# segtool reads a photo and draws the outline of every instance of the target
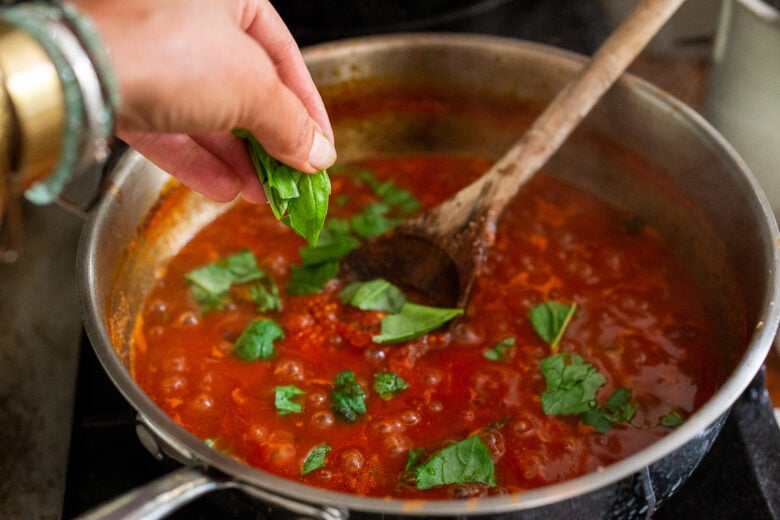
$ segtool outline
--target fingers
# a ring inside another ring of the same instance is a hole
[[[109,47],[120,85],[122,100],[116,115],[118,135],[182,182],[209,197],[225,201],[240,194],[252,203],[266,200],[248,156],[239,140],[230,134],[231,128],[242,127],[250,130],[271,155],[294,168],[310,173],[329,167],[336,159],[331,126],[323,103],[294,40],[268,0],[237,0],[233,2],[177,0],[161,3],[151,0],[137,0],[130,9],[122,0],[89,1],[71,0],[79,3],[97,23]],[[206,33],[216,38],[203,38]]]
[[[186,136],[174,134],[154,134],[143,132],[131,132],[118,135],[124,140],[158,166],[175,177],[186,186],[218,202],[227,202],[233,200],[241,191],[245,181],[234,169],[202,146]]]
[[[254,47],[260,46],[265,50],[268,66],[264,67],[263,60],[257,59],[251,62],[251,69],[245,71],[256,79],[248,84],[251,88],[244,93],[250,100],[242,112],[243,120],[241,125],[250,130],[272,156],[293,167],[310,173],[329,167],[335,162],[336,154],[332,139],[332,131],[323,102],[310,76],[295,42],[278,15],[267,1],[247,2],[252,10],[246,11],[242,21]]]
[[[190,137],[182,135],[135,132],[120,135],[125,141],[161,168],[195,191],[220,202],[232,201],[239,192],[246,201],[258,205],[267,201],[253,164],[246,153],[244,143],[234,136],[210,135]]]
[[[241,196],[250,203],[257,204],[267,202],[266,197],[254,166],[246,151],[246,146],[243,141],[232,135],[213,134],[202,136],[193,136],[194,141],[230,167],[242,181]]]
[[[327,168],[335,162],[336,152],[332,142],[324,136],[315,121],[310,116],[303,103],[281,80],[272,64],[267,56],[257,56],[252,63],[244,63],[240,71],[242,79],[234,90],[238,104],[237,119],[235,126],[246,128],[256,137],[270,155],[294,168],[310,173]],[[257,47],[257,43],[251,40],[249,36],[243,35],[248,46]]]
[[[258,3],[254,13],[247,13],[242,28],[265,49],[272,61],[283,83],[299,98],[310,115],[315,121],[324,135],[333,141],[333,132],[324,103],[313,81],[295,41],[284,22],[270,3],[266,1]]]

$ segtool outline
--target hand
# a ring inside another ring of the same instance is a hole
[[[217,201],[230,201],[240,193],[249,202],[263,202],[265,198],[254,169],[241,141],[230,134],[231,128],[242,127],[250,130],[272,156],[297,169],[310,173],[329,167],[336,159],[332,130],[324,105],[292,36],[268,0],[72,0],[73,4],[93,20],[108,48],[118,81],[121,99],[117,112],[117,135],[186,185]]]

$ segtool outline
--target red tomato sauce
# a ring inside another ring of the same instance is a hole
[[[658,422],[673,409],[686,417],[711,396],[720,380],[708,351],[714,342],[714,330],[686,267],[668,249],[657,232],[574,187],[543,174],[535,177],[522,191],[504,218],[464,320],[401,344],[374,344],[383,313],[362,311],[339,302],[344,283],[333,279],[320,294],[292,296],[283,291],[304,241],[274,219],[269,208],[239,203],[193,238],[171,262],[146,302],[137,331],[132,369],[139,384],[175,422],[229,455],[269,472],[315,486],[359,495],[430,498],[487,496],[535,488],[582,475],[627,457],[672,431]],[[529,309],[548,300],[577,303],[578,308],[560,343],[560,351],[577,353],[607,378],[595,397],[602,404],[617,387],[630,388],[637,411],[630,424],[618,423],[603,435],[574,416],[546,416],[539,400],[546,384],[538,362],[552,353],[529,322]],[[189,271],[247,248],[255,253],[260,267],[280,286],[284,311],[265,314],[280,323],[286,336],[276,342],[276,355],[268,361],[244,362],[233,353],[234,342],[258,313],[255,304],[239,301],[226,310],[201,313],[184,278]],[[413,193],[424,207],[439,202],[489,168],[487,159],[459,156],[415,156],[368,160],[359,165]],[[497,485],[457,484],[422,491],[402,481],[409,451],[423,447],[426,454],[477,433],[494,459]],[[350,424],[332,413],[331,393],[335,375],[351,369],[367,393],[366,413]],[[334,174],[330,216],[355,214],[372,199],[370,189],[347,174]],[[279,416],[274,405],[274,387],[293,384],[304,391],[302,412]],[[392,371],[405,380],[410,387],[387,401],[371,391],[374,373]],[[324,467],[301,476],[302,461],[312,447],[325,443],[331,446]],[[492,362],[482,354],[508,336],[517,339],[508,359]]]

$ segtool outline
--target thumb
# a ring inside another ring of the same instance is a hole
[[[302,102],[281,80],[272,68],[266,71],[262,85],[255,84],[251,96],[255,101],[244,105],[249,107],[244,113],[240,125],[250,131],[271,156],[288,165],[304,172],[311,173],[330,167],[336,161],[336,151],[331,137],[326,135],[311,116]]]
[[[264,64],[274,73],[263,77],[275,83],[264,101],[269,110],[262,114],[255,112],[255,116],[263,119],[256,121],[258,133],[254,135],[271,155],[291,166],[307,172],[312,172],[327,168],[335,162],[336,158],[331,127],[325,107],[294,39],[274,8],[268,0],[259,0],[246,3],[240,24],[245,33],[263,50],[268,61]],[[261,127],[270,123],[276,125],[275,132],[263,133]]]

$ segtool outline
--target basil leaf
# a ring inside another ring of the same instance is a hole
[[[553,302],[545,302],[531,309],[530,314],[530,319],[534,329],[540,337],[549,344],[553,353],[557,352],[559,342],[565,331],[577,308],[576,302],[569,305]]]
[[[400,289],[386,280],[382,279],[375,279],[367,282],[353,282],[343,289],[340,294],[341,301],[348,304],[363,310],[383,311],[398,314],[406,301],[404,294]]]
[[[374,374],[374,381],[373,390],[384,400],[388,400],[409,387],[408,383],[396,374],[391,372],[387,373],[378,373]]]
[[[299,234],[305,238],[310,245],[316,245],[328,211],[328,199],[331,192],[331,183],[325,170],[312,174],[302,174],[298,182],[299,196],[289,200],[288,213],[290,226]]]
[[[413,469],[416,479],[416,488],[421,489],[428,489],[444,485],[468,483],[484,483],[492,486],[496,485],[494,464],[489,451],[480,440],[478,436],[472,436],[462,441],[448,446],[436,453],[424,463]]]
[[[494,361],[503,361],[509,358],[516,341],[515,338],[505,338],[495,345],[492,349],[486,350],[483,352],[483,356],[488,359]]]
[[[324,467],[327,453],[331,451],[330,445],[326,443],[323,443],[312,448],[306,456],[302,464],[301,475],[305,475],[317,469]]]
[[[304,247],[299,250],[304,266],[291,266],[291,278],[286,290],[291,294],[314,294],[322,290],[330,280],[337,276],[339,269],[339,260],[345,255],[360,245],[359,241],[349,234],[349,226],[346,221],[338,219],[331,219],[326,223],[322,233],[320,242],[315,246]]]
[[[412,449],[408,450],[407,461],[405,466],[404,471],[408,471],[415,467],[422,454],[424,450],[423,448],[418,448],[416,449]]]
[[[344,240],[348,237],[352,237],[348,220],[337,218],[329,218],[325,223],[318,242],[318,245],[325,245]]]
[[[541,360],[541,369],[547,383],[547,389],[541,393],[542,408],[545,414],[550,415],[578,414],[587,412],[595,400],[596,391],[607,381],[591,364],[586,364],[579,355],[570,353],[560,353]]]
[[[266,167],[266,176],[268,186],[274,190],[279,199],[287,201],[289,211],[289,206],[290,200],[300,196],[298,185],[302,175],[302,172],[280,165],[274,164],[272,158],[266,154],[266,160],[262,162]]]
[[[234,129],[233,134],[244,140],[256,171],[275,217],[288,225],[312,245],[316,244],[327,214],[329,197],[331,190],[330,182],[325,170],[312,174],[305,174],[282,163],[269,155],[251,133],[244,129]]]
[[[370,170],[364,170],[358,173],[358,177],[369,185],[369,186],[376,195],[381,198],[382,202],[387,205],[399,209],[403,214],[408,215],[418,210],[420,206],[419,201],[407,191],[394,185],[394,183],[390,180],[382,182],[377,179]]]
[[[373,337],[373,341],[377,343],[391,343],[404,341],[418,337],[437,328],[463,313],[463,309],[440,308],[426,306],[405,302],[399,313],[386,316],[382,319],[380,334]]]
[[[250,287],[250,293],[252,300],[256,303],[258,311],[262,313],[273,311],[282,311],[282,304],[278,288],[275,282],[269,278],[265,284],[260,282]]]
[[[676,410],[673,410],[660,418],[659,424],[666,427],[675,427],[679,426],[684,423],[684,418],[680,412]]]
[[[636,410],[636,406],[630,402],[632,391],[624,387],[619,387],[613,393],[602,408],[597,407],[595,404],[587,411],[582,415],[582,422],[593,427],[602,434],[610,430],[613,424],[624,422],[630,422],[634,417]]]
[[[318,264],[310,266],[291,266],[291,279],[287,286],[287,292],[294,295],[305,294],[314,294],[322,290],[327,284],[331,280],[337,276],[339,269],[339,261]]]
[[[606,402],[603,408],[606,416],[612,423],[626,422],[630,422],[633,418],[636,412],[636,406],[630,400],[632,393],[630,389],[623,387],[617,388]]]
[[[247,249],[226,258],[215,261],[192,271],[185,275],[185,279],[190,286],[193,296],[205,312],[217,309],[228,301],[228,291],[232,285],[257,280],[266,277],[265,273],[259,269],[254,254]]]
[[[308,266],[339,260],[348,253],[360,246],[360,242],[355,238],[349,235],[344,235],[338,237],[327,243],[306,247],[300,248],[299,251],[303,265]]]
[[[259,359],[266,361],[270,359],[275,353],[274,341],[285,336],[283,330],[275,321],[268,319],[258,319],[249,324],[234,345],[234,352],[237,356],[246,361],[255,361]]]
[[[366,396],[365,390],[356,380],[354,373],[350,370],[345,370],[338,374],[334,381],[334,389],[331,393],[333,404],[333,409],[335,413],[350,422],[354,422],[359,414],[366,414],[366,408],[365,402]]]
[[[291,281],[286,290],[292,294],[312,294],[321,291],[330,279],[335,278],[338,273],[338,261],[351,251],[360,246],[360,241],[353,235],[352,231],[359,236],[368,237],[379,235],[396,225],[398,221],[386,216],[393,208],[386,203],[377,203],[367,206],[361,214],[355,216],[349,221],[341,219],[329,219],[320,225],[319,240],[315,246],[301,248],[300,253],[303,267],[294,267],[291,271]],[[378,194],[383,197],[392,195],[393,200],[409,202],[407,197],[402,196],[403,190],[391,189],[392,185],[380,183],[369,173],[375,187],[379,190]],[[312,200],[311,206],[316,206],[323,202],[316,199],[317,194],[326,190],[302,191],[301,196],[296,199],[289,199],[291,208],[300,201]],[[288,216],[292,226],[295,214],[291,211]],[[298,183],[299,189],[304,184]]]
[[[293,413],[300,413],[304,410],[302,405],[293,401],[294,398],[305,394],[305,392],[293,385],[286,386],[275,386],[275,405],[278,415],[285,415]]]
[[[388,205],[380,203],[376,203],[368,206],[359,214],[354,216],[351,220],[351,227],[357,235],[365,238],[376,237],[395,227],[401,220],[385,217],[390,209]]]
[[[413,213],[420,209],[420,204],[418,200],[406,190],[394,186],[391,182],[387,181],[377,188],[376,193],[381,196],[384,203],[399,209],[402,214],[408,215]]]
[[[294,173],[288,172],[280,174],[277,179],[276,172],[278,168],[278,161],[270,157],[253,135],[246,129],[233,129],[232,134],[244,140],[246,147],[262,186],[270,207],[276,219],[281,220],[287,212],[289,196],[293,194],[297,195],[297,189],[292,189]]]
[[[600,408],[595,406],[583,413],[581,419],[584,424],[589,425],[596,429],[599,433],[604,434],[608,432],[612,427],[613,423]]]

